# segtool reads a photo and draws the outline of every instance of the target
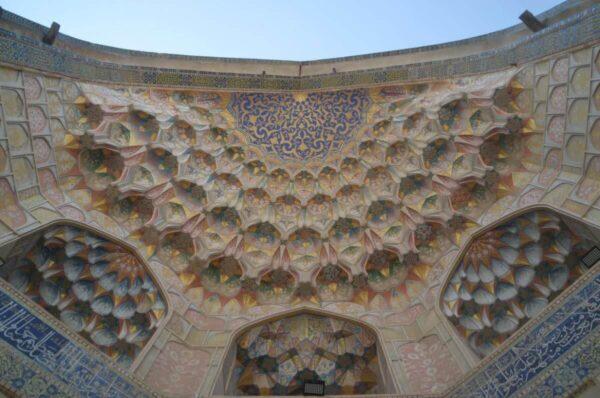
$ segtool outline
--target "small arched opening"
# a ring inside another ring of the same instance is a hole
[[[309,386],[322,385],[324,395],[358,395],[390,393],[397,392],[379,336],[376,330],[363,322],[317,309],[300,308],[248,324],[233,335],[223,360],[220,374],[213,391],[213,395],[238,396],[242,395],[259,396],[274,396],[303,395]]]

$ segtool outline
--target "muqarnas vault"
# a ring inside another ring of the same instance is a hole
[[[0,392],[10,396],[137,396],[194,397],[253,395],[301,395],[309,385],[320,387],[326,395],[464,397],[555,397],[596,395],[599,381],[600,251],[600,7],[589,0],[565,2],[537,17],[546,27],[534,33],[522,24],[484,36],[430,47],[338,59],[303,62],[211,58],[147,53],[101,46],[59,34],[51,45],[41,41],[48,29],[4,10],[0,22]]]

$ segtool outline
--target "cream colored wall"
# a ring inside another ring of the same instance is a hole
[[[532,85],[531,108],[538,128],[545,133],[539,143],[544,159],[539,173],[533,174],[522,184],[523,188],[493,204],[479,219],[479,225],[485,226],[506,215],[532,204],[543,203],[566,212],[591,224],[600,225],[600,191],[588,188],[600,183],[600,115],[600,47],[587,47],[530,64]],[[65,103],[69,94],[64,91],[66,79],[51,77],[42,74],[2,68],[0,74],[2,114],[0,140],[9,167],[4,169],[0,178],[9,182],[9,189],[3,189],[0,201],[0,242],[5,242],[53,220],[62,218],[83,217],[82,221],[121,238],[123,234],[113,222],[94,212],[81,212],[75,200],[59,187],[57,170],[60,166],[55,160],[43,161],[35,140],[43,139],[51,146],[60,141],[66,132],[63,103],[52,103],[55,94]],[[179,279],[166,265],[154,259],[149,264],[162,281],[169,296],[172,315],[135,370],[135,374],[153,384],[158,374],[164,378],[160,392],[168,396],[173,392],[168,390],[184,383],[193,383],[190,389],[197,396],[205,397],[210,394],[229,340],[234,332],[245,324],[282,308],[265,309],[262,313],[221,313],[213,315],[205,313],[194,305],[194,298],[183,292]],[[364,311],[347,315],[368,323],[381,333],[393,373],[402,392],[412,393],[400,348],[408,344],[429,343],[428,337],[434,336],[449,353],[452,361],[465,373],[477,365],[477,361],[467,348],[450,333],[437,308],[437,300],[441,281],[439,279],[419,304],[423,309],[414,316],[414,306],[402,311]],[[27,86],[24,80],[32,77],[41,84],[42,96],[35,100],[26,99]],[[555,132],[561,139],[549,135],[549,123],[558,116],[566,119],[565,131]],[[442,274],[448,271],[459,252],[457,248],[447,255],[440,264]],[[406,324],[386,323],[386,316],[395,314],[404,317]],[[9,219],[20,211],[24,216],[24,225],[10,224]],[[22,105],[13,103],[6,90],[23,95]],[[27,110],[33,107],[41,108],[43,117],[34,120]],[[8,131],[7,125],[23,125],[25,135]],[[440,392],[449,385],[430,381],[432,392]],[[57,181],[41,179],[41,170],[49,170]],[[39,133],[31,132],[44,121],[48,122]],[[574,104],[585,100],[585,113]],[[181,367],[156,367],[175,362]],[[23,150],[16,148],[15,142],[22,142]],[[64,203],[57,200],[57,193],[63,197]]]

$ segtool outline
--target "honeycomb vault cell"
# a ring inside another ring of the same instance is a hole
[[[465,250],[462,260],[450,278],[442,299],[442,310],[476,353],[482,357],[490,353],[528,320],[534,317],[587,269],[580,260],[594,244],[586,235],[579,234],[572,221],[550,210],[533,210],[512,219],[486,232],[472,241]]]
[[[57,225],[23,238],[14,245],[2,272],[3,278],[65,324],[68,328],[82,336],[124,367],[128,367],[153,334],[166,311],[164,298],[142,262],[128,249],[89,230],[70,225]]]
[[[306,313],[301,313],[259,325],[248,330],[239,337],[235,346],[235,365],[230,383],[232,394],[253,395],[302,395],[304,382],[324,381],[326,394],[372,394],[380,391],[381,375],[381,363],[378,355],[376,335],[359,324],[346,320]]]
[[[567,1],[538,16],[548,27],[534,33],[521,24],[476,38],[422,48],[307,62],[213,58],[142,52],[95,45],[61,34],[52,46],[41,41],[48,29],[3,9],[0,24],[0,279],[6,303],[34,325],[48,324],[52,339],[27,320],[36,343],[26,344],[10,330],[19,325],[8,311],[0,337],[0,392],[32,397],[73,389],[62,395],[143,396],[131,386],[165,397],[237,396],[241,394],[301,394],[305,382],[325,382],[325,394],[430,397],[594,395],[584,389],[599,378],[596,319],[599,264],[582,267],[579,261],[600,238],[600,4],[590,0]],[[67,353],[72,366],[48,364],[47,359],[62,361]],[[43,347],[61,352],[48,358]],[[55,331],[67,345],[55,344]]]
[[[110,88],[88,84],[68,85],[72,104],[65,105],[69,132],[57,146],[63,187],[84,210],[104,213],[114,220],[130,242],[172,269],[185,285],[184,289],[204,292],[198,304],[211,297],[214,302],[234,300],[246,310],[255,305],[348,301],[363,304],[379,294],[384,306],[392,299],[407,302],[424,291],[431,270],[445,251],[495,202],[515,191],[521,174],[536,169],[535,145],[529,145],[539,134],[523,100],[531,90],[531,69],[505,76],[491,89],[479,90],[464,83],[408,86],[396,91],[389,87],[346,91],[285,94],[251,93],[218,93],[148,89]],[[339,272],[343,279],[333,284],[329,272]]]

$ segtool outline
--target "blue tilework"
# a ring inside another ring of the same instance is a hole
[[[238,128],[246,132],[250,142],[268,152],[276,154],[281,160],[298,160],[302,161],[323,159],[332,151],[339,151],[365,121],[367,108],[370,102],[367,90],[347,90],[341,91],[296,95],[284,93],[233,93],[229,108],[236,119]]]
[[[450,393],[451,397],[506,397],[514,395],[553,397],[561,397],[567,395],[584,382],[588,376],[596,374],[600,368],[600,273],[571,295],[562,304],[530,331],[521,337],[504,353]]]
[[[392,66],[384,68],[293,77],[272,75],[221,73],[123,65],[105,62],[56,46],[48,46],[38,40],[4,29],[0,29],[0,61],[10,64],[29,67],[81,79],[120,84],[147,84],[161,86],[199,87],[223,89],[260,90],[309,90],[412,81],[443,79],[502,70],[514,64],[522,64],[581,45],[596,42],[600,37],[600,6],[592,5],[587,9],[566,18],[538,32],[520,38],[506,46],[458,58]],[[27,26],[27,21],[6,11],[2,17],[11,20],[18,26]],[[429,47],[429,49],[451,47],[453,43]],[[102,47],[86,43],[84,47],[91,50]],[[184,56],[161,55],[159,59],[163,57],[188,58]],[[157,57],[157,54],[144,54],[149,57]],[[376,53],[364,58],[377,57]],[[130,52],[139,56],[142,52]],[[128,50],[111,49],[122,52]],[[426,49],[413,49],[421,52]],[[61,35],[60,41],[66,39]],[[76,41],[80,45],[84,42]]]
[[[68,386],[83,397],[107,396],[114,397],[143,397],[151,395],[136,385],[122,377],[105,362],[88,352],[42,320],[38,318],[6,292],[0,290],[0,339],[6,347],[10,347],[56,378],[58,384],[63,384]],[[11,386],[18,391],[20,386],[12,382]],[[1,350],[0,356],[8,355],[7,350]]]

